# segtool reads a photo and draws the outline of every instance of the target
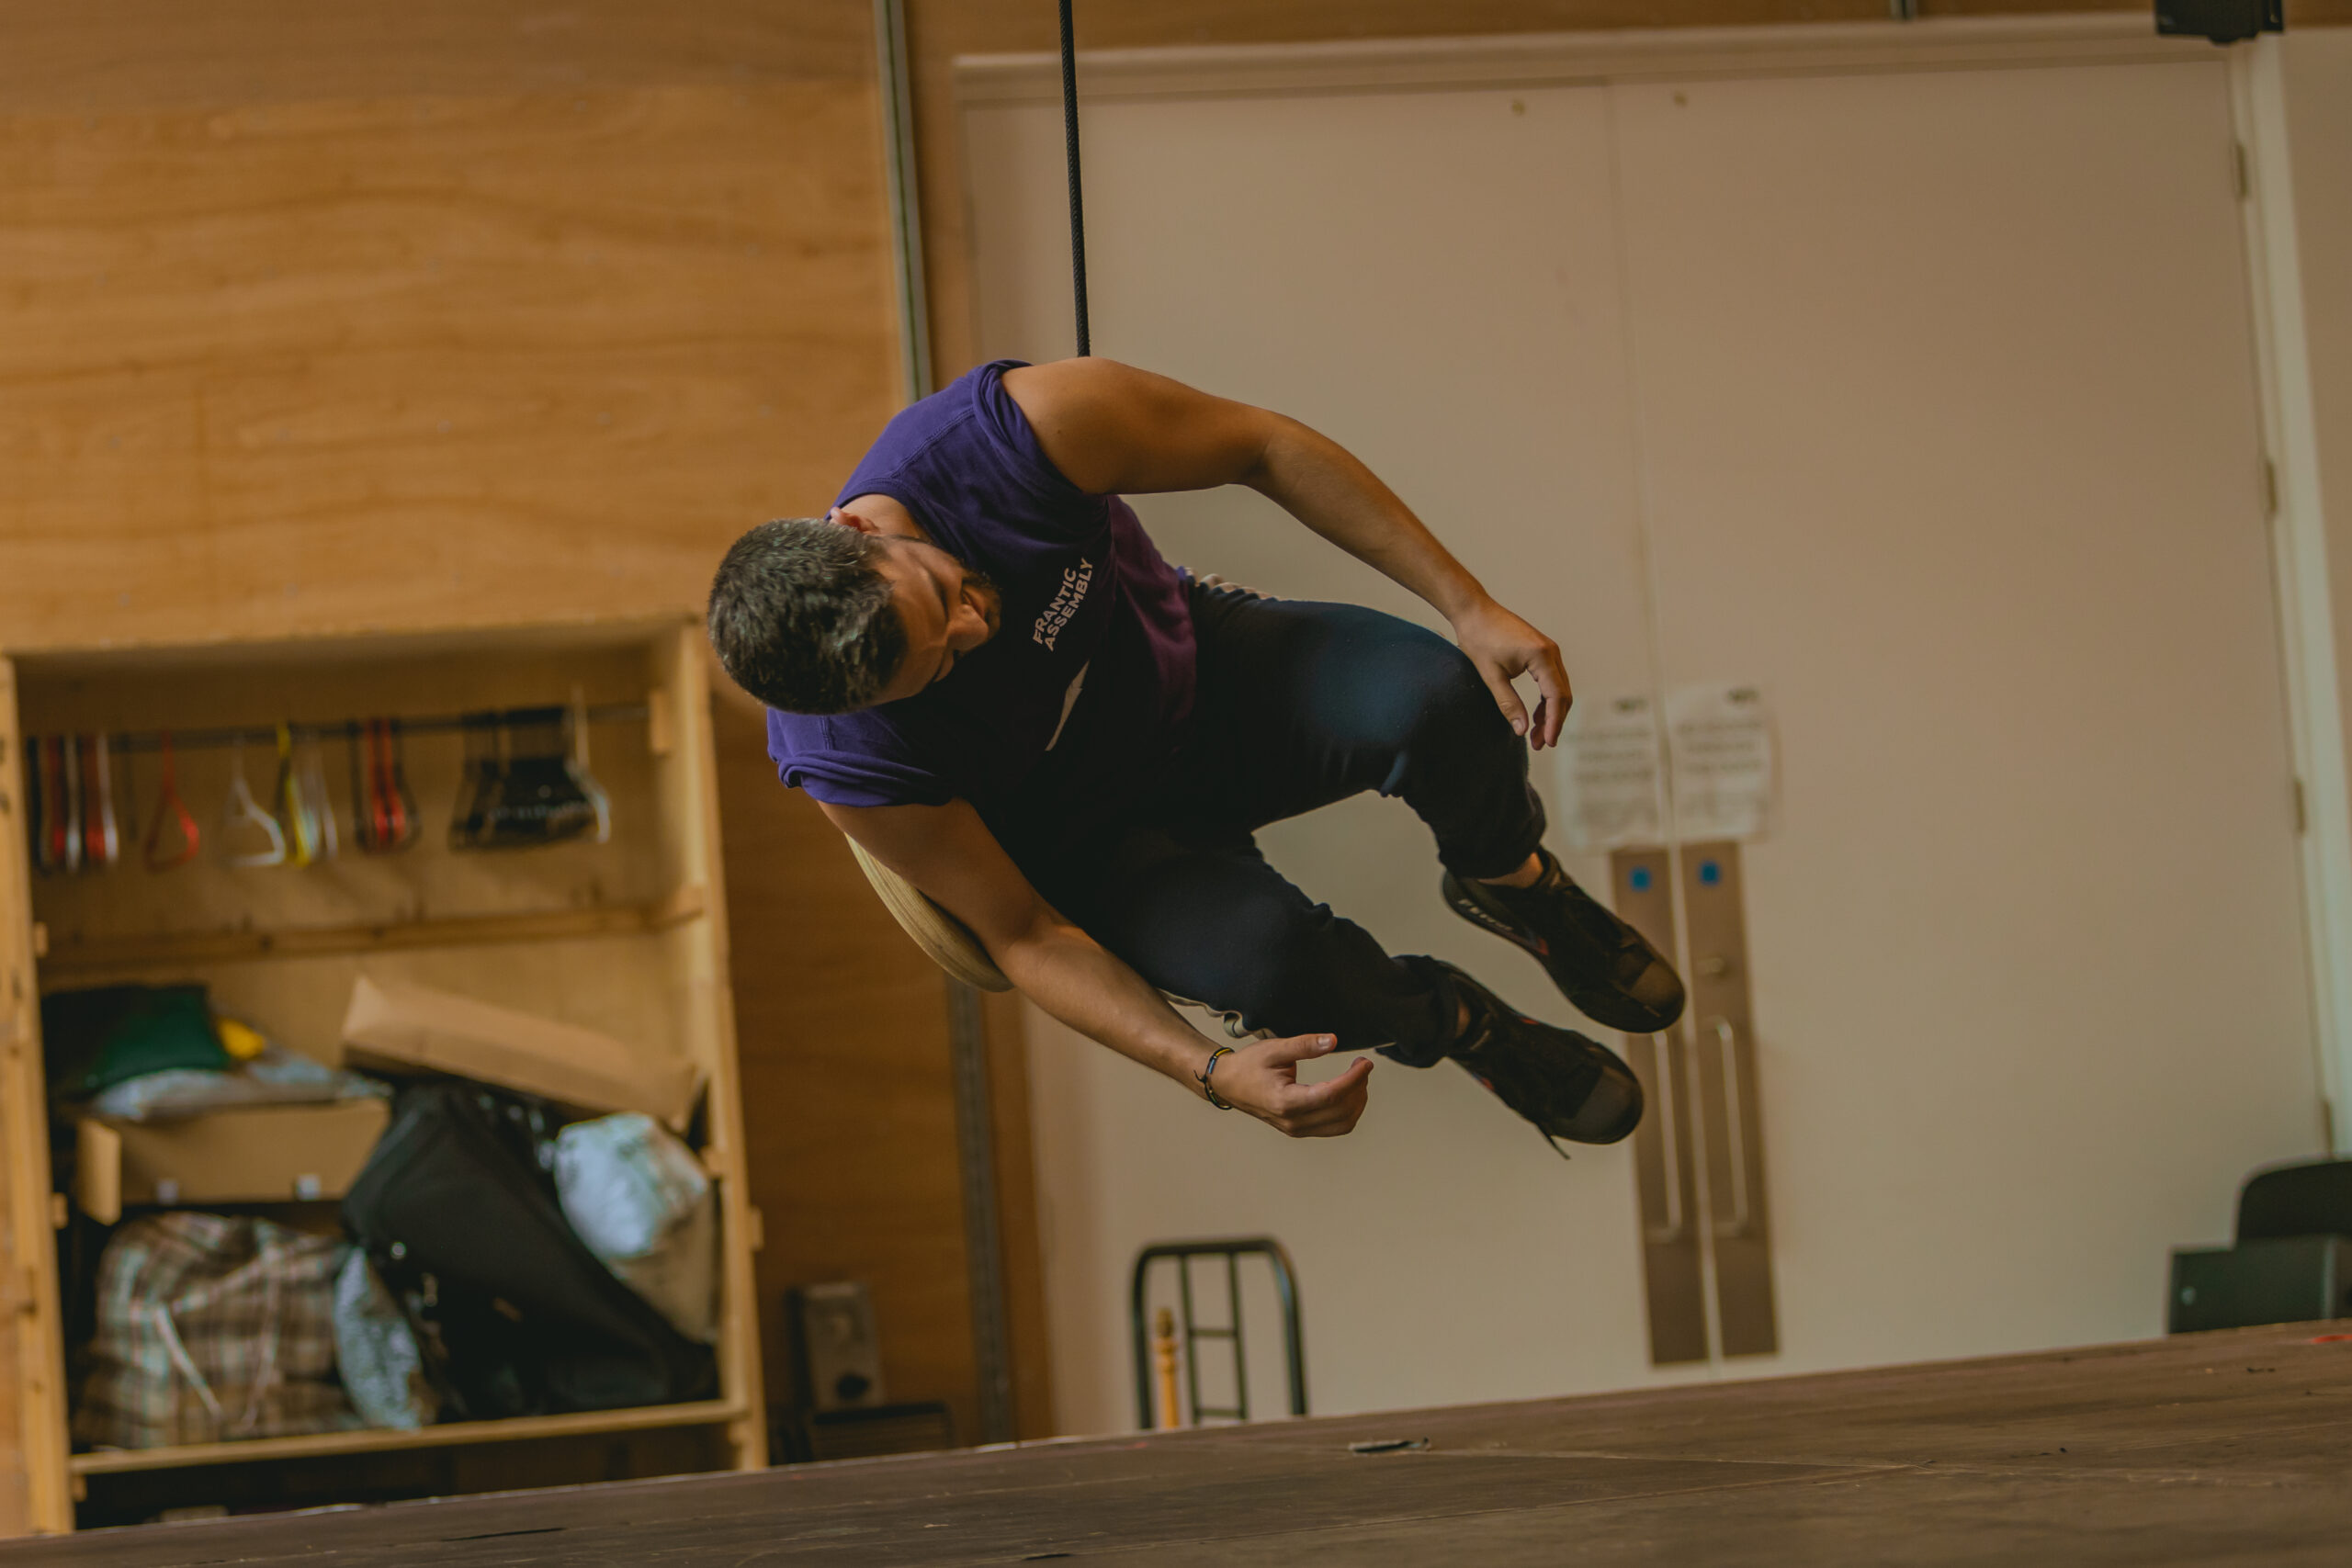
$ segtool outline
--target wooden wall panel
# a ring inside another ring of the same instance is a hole
[[[989,1043],[1007,1329],[1012,1365],[1013,1414],[1016,1434],[1025,1439],[1056,1434],[1042,1247],[1042,1220],[1028,1088],[1030,1060],[1026,1043],[1023,1004],[1016,992],[984,997],[984,1022]]]
[[[475,623],[544,615],[651,613],[697,605],[718,554],[748,520],[818,503],[889,407],[887,304],[868,85],[817,82],[618,88],[477,97],[351,100],[153,113],[15,115],[0,124],[0,196],[12,242],[0,254],[0,636],[13,646]]]
[[[485,5],[476,0],[219,0],[195,6],[179,0],[0,0],[0,101],[13,112],[148,112],[177,107],[431,96],[497,95],[553,89],[812,80],[871,82],[875,68],[867,0],[697,0],[690,6],[651,6],[639,0],[562,0],[561,4]]]
[[[964,1441],[978,1432],[944,978],[878,904],[841,839],[808,797],[779,786],[767,759],[763,711],[731,691],[718,700],[716,733],[729,866],[728,902],[732,927],[778,933],[754,953],[737,946],[737,1011],[748,1149],[766,1237],[758,1265],[769,1398],[782,1408],[795,1396],[780,1300],[788,1286],[842,1278],[871,1285],[890,1398],[948,1400]]]
[[[786,1288],[806,1282],[854,1278],[872,1286],[890,1398],[946,1400],[963,1442],[980,1436],[944,977],[894,923],[814,803],[775,784],[761,709],[731,689],[718,698],[715,728],[729,854],[729,924],[779,933],[753,958],[737,942],[736,1002],[749,1156],[767,1239],[758,1261],[765,1369],[771,1403],[784,1408],[796,1397],[780,1302]],[[1017,1001],[991,998],[987,1010],[997,1125],[997,1154],[1017,1433],[1026,1438],[1054,1432],[1023,1039]]]

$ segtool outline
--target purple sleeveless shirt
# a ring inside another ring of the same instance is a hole
[[[994,581],[1003,594],[1000,631],[931,687],[910,698],[842,716],[768,715],[769,750],[784,783],[827,803],[854,807],[970,801],[1010,852],[1049,852],[1083,825],[1151,785],[1173,756],[1192,710],[1195,678],[1193,632],[1182,579],[1161,557],[1124,500],[1080,491],[1049,460],[1001,379],[1019,361],[982,366],[895,416],[841,491],[836,504],[870,492],[899,500],[935,544]]]

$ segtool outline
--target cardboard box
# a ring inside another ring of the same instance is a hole
[[[700,1077],[693,1064],[633,1049],[623,1042],[594,1032],[412,984],[377,983],[363,976],[356,982],[342,1032],[347,1064],[395,1071],[427,1071],[470,1078],[595,1112],[638,1111],[683,1130],[697,1095]]]
[[[325,1104],[260,1107],[224,1111],[174,1121],[144,1122],[84,1118],[78,1127],[74,1194],[83,1210],[102,1223],[116,1223],[125,1203],[184,1206],[237,1202],[329,1200],[342,1197],[366,1163],[390,1120],[390,1104],[379,1098]]]

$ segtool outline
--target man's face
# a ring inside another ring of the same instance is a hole
[[[892,588],[892,608],[899,616],[907,633],[907,655],[876,702],[884,704],[913,695],[951,673],[962,658],[989,640],[1001,626],[1001,592],[982,574],[969,569],[947,552],[922,539],[882,536],[883,551],[876,568]]]

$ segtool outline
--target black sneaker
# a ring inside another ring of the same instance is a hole
[[[1561,991],[1577,1009],[1599,1023],[1630,1033],[1656,1033],[1669,1028],[1683,1012],[1686,990],[1669,963],[1635,930],[1589,897],[1566,874],[1550,851],[1539,849],[1544,873],[1533,886],[1521,889],[1444,874],[1441,890],[1450,908],[1461,917],[1512,942],[1538,958]]]
[[[1446,1053],[1498,1099],[1551,1139],[1604,1145],[1625,1138],[1639,1125],[1645,1104],[1641,1085],[1628,1066],[1610,1049],[1578,1033],[1524,1017],[1455,965],[1434,960],[1450,976],[1469,1015],[1468,1026]]]

